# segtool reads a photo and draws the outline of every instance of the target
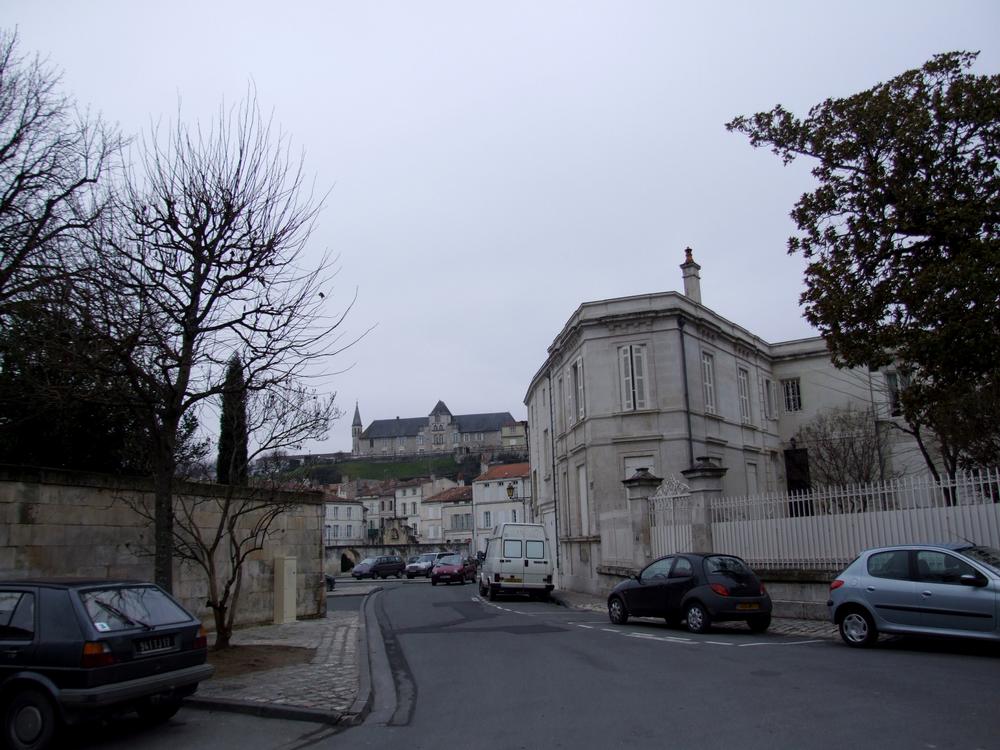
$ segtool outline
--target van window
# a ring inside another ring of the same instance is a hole
[[[504,540],[503,549],[503,556],[509,558],[518,558],[522,557],[522,544],[521,540]]]
[[[541,541],[534,540],[532,541],[526,541],[526,557],[530,559],[544,559],[544,543]]]

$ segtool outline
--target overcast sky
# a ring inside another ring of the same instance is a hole
[[[357,400],[366,426],[372,419],[427,415],[440,398],[455,414],[506,411],[524,419],[523,397],[552,340],[582,301],[684,288],[678,266],[688,245],[701,265],[703,303],[770,342],[816,335],[800,316],[802,260],[785,253],[792,203],[812,184],[806,163],[783,168],[778,158],[723,128],[729,119],[782,104],[799,114],[826,98],[854,94],[947,50],[981,50],[976,72],[1000,72],[1000,2],[666,2],[324,2],[178,1],[169,2],[5,0],[0,24],[18,27],[23,51],[40,51],[62,70],[65,90],[131,135],[176,116],[209,122],[222,102],[237,102],[253,81],[262,105],[289,134],[321,191],[333,188],[310,243],[316,256],[329,249],[341,256],[333,305],[359,295],[344,327],[349,336],[377,326],[336,363],[342,372],[327,382],[346,414],[311,452],[350,450],[350,421]]]

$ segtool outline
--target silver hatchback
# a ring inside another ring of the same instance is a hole
[[[875,643],[880,632],[935,636],[966,637],[1000,641],[1000,551],[994,548],[962,543],[891,546],[866,550],[830,584],[829,610],[844,642],[851,647],[866,647]]]

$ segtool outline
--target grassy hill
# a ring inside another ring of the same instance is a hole
[[[455,480],[460,473],[468,480],[478,475],[480,469],[478,456],[471,456],[462,463],[458,463],[450,456],[436,456],[417,459],[406,459],[381,461],[361,460],[346,461],[334,463],[314,463],[297,468],[290,473],[293,478],[307,478],[319,484],[329,484],[343,481],[344,475],[353,479],[381,480],[390,479],[403,480],[418,477],[436,476]]]

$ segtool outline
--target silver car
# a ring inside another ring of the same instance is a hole
[[[831,616],[846,644],[853,647],[867,647],[875,643],[880,633],[965,637],[1000,641],[1000,550],[966,543],[956,544],[904,545],[871,549],[864,552],[831,583],[828,605]]]

